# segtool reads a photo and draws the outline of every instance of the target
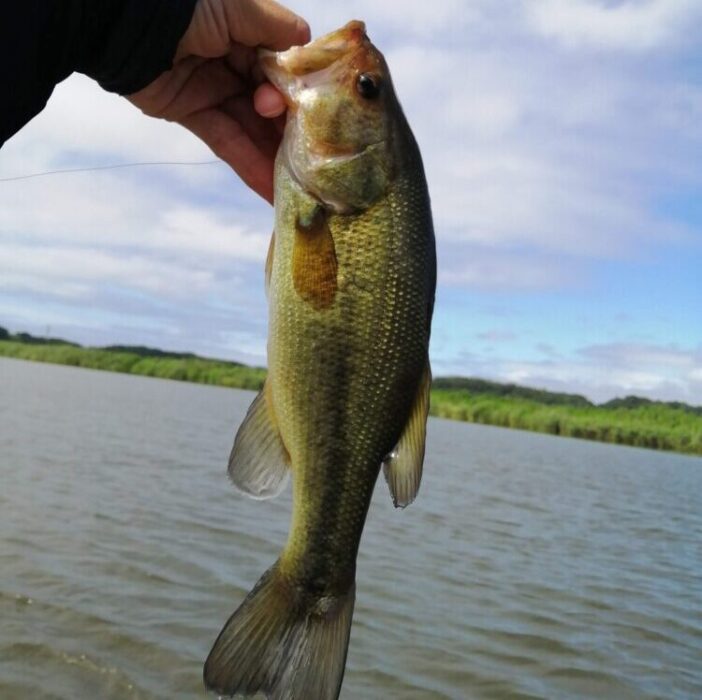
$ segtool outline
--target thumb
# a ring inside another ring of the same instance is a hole
[[[306,21],[274,0],[222,0],[228,20],[230,35],[234,41],[250,46],[263,46],[275,50],[284,50],[293,45],[306,44],[310,38],[310,29]]]

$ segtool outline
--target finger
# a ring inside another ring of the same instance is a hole
[[[273,203],[273,159],[261,152],[246,133],[242,126],[231,117],[218,109],[209,109],[190,115],[179,122],[204,141],[218,157],[227,162],[248,186],[269,202]]]
[[[187,81],[183,82],[173,93],[168,109],[163,115],[170,120],[179,121],[188,114],[207,108],[214,107],[233,95],[246,93],[249,89],[241,77],[232,73],[224,60],[214,59],[206,62],[194,70]]]
[[[231,70],[238,75],[244,76],[249,80],[253,81],[253,74],[256,69],[257,63],[257,56],[256,49],[236,42],[231,48],[226,58],[226,61]]]
[[[310,37],[310,29],[306,21],[274,0],[223,0],[227,9],[230,31],[233,39],[249,46],[263,46],[276,50],[284,50],[291,46],[307,43]]]
[[[137,92],[125,96],[146,114],[157,117],[172,118],[170,108],[176,98],[190,81],[193,75],[198,71],[205,59],[191,56],[181,61],[170,70],[160,75],[151,83]]]
[[[270,159],[274,159],[280,143],[281,137],[272,120],[263,118],[255,111],[249,95],[228,99],[221,105],[220,109],[238,123],[251,141],[262,154]]]
[[[282,94],[269,83],[264,83],[256,89],[253,99],[256,112],[263,117],[270,118],[274,118],[283,114],[286,109],[286,104]]]

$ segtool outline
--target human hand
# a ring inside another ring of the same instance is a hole
[[[280,51],[309,41],[309,27],[305,21],[273,0],[198,0],[190,25],[180,42],[172,68],[139,92],[127,98],[146,114],[180,123],[202,139],[214,152],[234,169],[246,184],[272,204],[273,198],[273,164],[282,133],[281,115],[285,112],[284,98],[265,79],[257,68],[256,48],[260,46]]]

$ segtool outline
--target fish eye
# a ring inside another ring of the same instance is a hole
[[[361,73],[357,79],[356,86],[359,93],[364,99],[376,99],[380,93],[380,79],[372,74],[366,73]]]

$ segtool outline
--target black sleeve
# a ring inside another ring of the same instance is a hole
[[[196,0],[1,0],[0,5],[0,145],[43,109],[55,85],[74,71],[82,72],[98,81],[104,89],[121,94],[128,94],[141,89],[170,67],[179,41],[191,21]]]

